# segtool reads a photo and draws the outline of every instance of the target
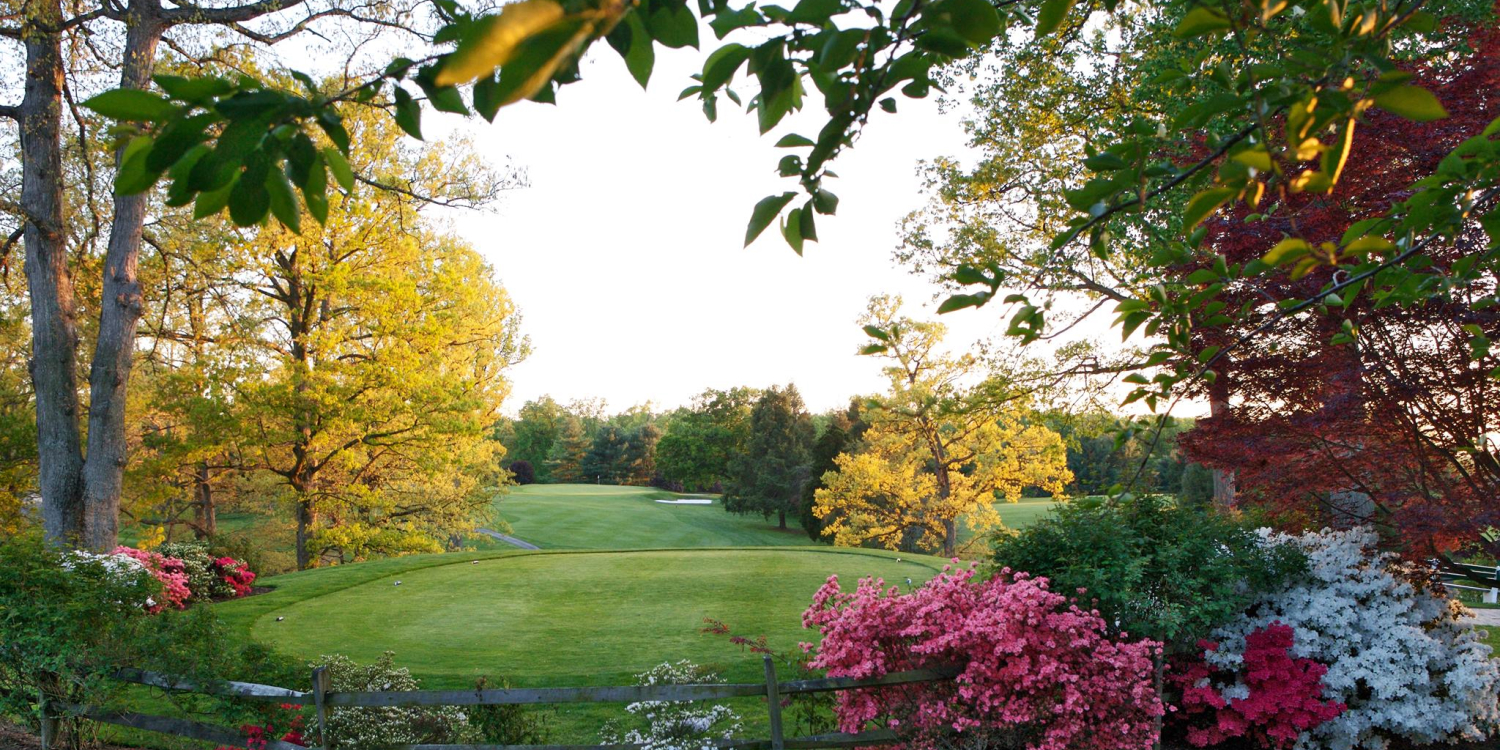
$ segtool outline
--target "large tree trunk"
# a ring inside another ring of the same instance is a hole
[[[778,528],[781,530],[787,530],[786,516],[787,516],[785,509],[781,510],[778,510]]]
[[[23,237],[26,253],[26,273],[31,303],[32,337],[31,375],[35,392],[38,434],[39,487],[43,500],[44,529],[54,543],[76,544],[85,538],[76,358],[77,337],[72,282],[69,272],[63,213],[63,191],[60,137],[63,72],[60,37],[63,15],[60,0],[27,0],[25,7],[27,66],[24,97],[19,112],[22,165],[21,205],[24,215]]]
[[[130,374],[137,327],[142,309],[142,298],[137,269],[147,202],[145,193],[114,198],[114,214],[104,265],[99,331],[90,376],[90,399],[87,457],[83,468],[85,544],[92,549],[108,549],[116,545],[119,505],[127,453],[125,421],[127,383]],[[120,88],[141,89],[148,87],[162,30],[153,2],[135,0],[131,5]]]

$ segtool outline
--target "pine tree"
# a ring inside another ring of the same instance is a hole
[[[591,444],[584,430],[581,420],[569,413],[563,420],[559,433],[547,458],[548,480],[559,483],[574,483],[586,481],[582,466]]]

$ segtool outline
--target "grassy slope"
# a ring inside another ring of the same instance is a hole
[[[480,674],[503,675],[520,685],[627,684],[632,675],[667,658],[721,664],[734,679],[756,679],[760,658],[700,631],[706,616],[723,620],[743,635],[767,634],[776,648],[789,649],[806,636],[799,619],[814,590],[831,574],[838,574],[848,588],[859,576],[879,575],[893,582],[924,581],[938,571],[939,560],[877,552],[806,548],[802,549],[716,549],[575,553],[521,553],[403,558],[440,564],[395,565],[388,561],[282,576],[276,592],[218,606],[229,624],[288,653],[305,657],[337,651],[364,661],[392,649],[401,663],[436,684],[463,686]]]

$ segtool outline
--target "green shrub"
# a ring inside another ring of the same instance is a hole
[[[1191,647],[1196,640],[1243,611],[1261,593],[1272,590],[1304,567],[1305,561],[1290,548],[1264,548],[1248,523],[1209,507],[1176,504],[1161,497],[1135,497],[1117,501],[1083,500],[1064,504],[1019,533],[994,537],[993,564],[1050,578],[1052,591],[1072,596],[1081,588],[1080,604],[1092,603],[1109,623],[1128,634],[1164,642],[1169,650]]]
[[[468,715],[468,723],[485,743],[504,745],[547,745],[552,732],[552,718],[555,710],[543,711],[520,705],[483,705],[470,707]],[[487,678],[481,678],[476,685],[476,690],[511,688],[509,683],[503,679],[493,682]]]
[[[158,581],[143,567],[128,558],[63,551],[47,545],[38,534],[31,533],[0,540],[0,713],[31,727],[39,727],[40,699],[112,708],[119,704],[123,686],[108,677],[124,666],[171,673],[205,682],[223,671],[234,652],[223,648],[223,635],[212,612],[204,608],[183,612],[147,613],[148,601],[160,592]],[[66,720],[59,728],[62,745],[76,748],[86,741],[85,728],[78,720]]]

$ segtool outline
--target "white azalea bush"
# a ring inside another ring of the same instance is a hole
[[[1500,670],[1476,631],[1459,621],[1466,608],[1429,588],[1413,584],[1390,555],[1376,551],[1377,536],[1367,528],[1288,535],[1262,530],[1267,545],[1293,545],[1308,557],[1308,574],[1277,593],[1263,595],[1245,614],[1216,630],[1210,638],[1220,645],[1205,655],[1210,665],[1229,672],[1243,669],[1246,637],[1275,623],[1291,626],[1296,634],[1291,655],[1327,664],[1322,697],[1348,706],[1340,715],[1301,734],[1296,744],[1297,750],[1381,750],[1397,739],[1423,744],[1485,739],[1500,723]]]
[[[628,727],[617,721],[608,722],[601,730],[601,739],[606,744],[640,744],[646,750],[699,750],[713,746],[715,741],[732,739],[742,731],[742,721],[738,714],[726,705],[695,701],[641,701],[626,705],[626,711],[632,717]],[[684,660],[673,663],[664,663],[636,676],[638,684],[644,686],[688,684],[720,684],[725,682],[722,676],[710,668]]]

